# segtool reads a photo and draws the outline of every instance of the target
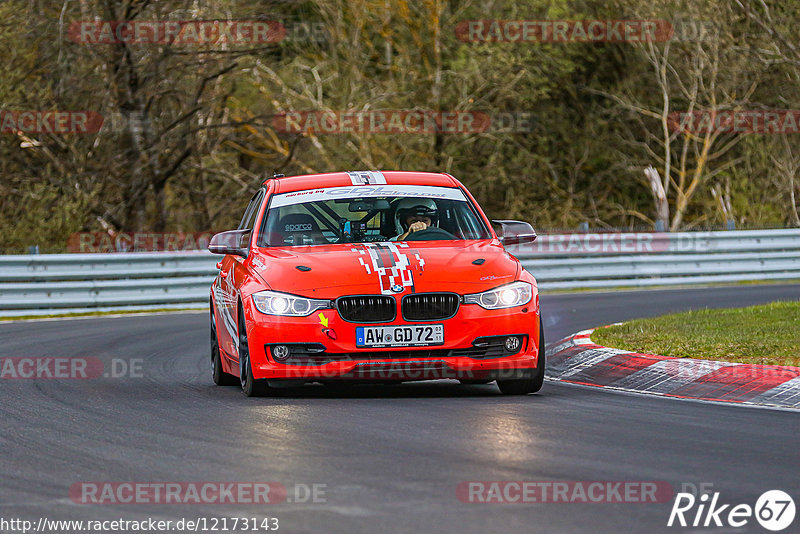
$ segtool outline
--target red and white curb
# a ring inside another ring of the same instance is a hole
[[[562,340],[547,351],[547,364],[546,377],[550,380],[679,398],[796,409],[800,410],[800,367],[742,364],[635,353],[601,346],[591,342],[592,329],[579,332]]]

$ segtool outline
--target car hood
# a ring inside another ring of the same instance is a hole
[[[259,248],[251,256],[251,267],[274,290],[316,298],[332,299],[346,294],[389,294],[413,292],[449,291],[465,294],[482,291],[516,280],[521,264],[496,241],[464,241],[456,243],[427,242],[340,244],[301,247]]]

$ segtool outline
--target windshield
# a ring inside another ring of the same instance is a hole
[[[443,187],[399,185],[380,186],[353,186],[292,192],[273,196],[259,236],[258,246],[304,246],[340,243],[358,243],[397,240],[464,240],[487,239],[491,236],[483,221],[460,189]]]

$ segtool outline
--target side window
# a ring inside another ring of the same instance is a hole
[[[246,209],[243,217],[237,229],[239,230],[248,229],[252,230],[253,226],[264,196],[264,190],[259,190],[252,198]]]

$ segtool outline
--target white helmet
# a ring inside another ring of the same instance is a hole
[[[408,226],[405,219],[413,215],[425,216],[431,219],[431,226],[438,226],[438,208],[434,200],[423,198],[405,198],[397,203],[395,210],[395,223],[398,235],[408,231]]]

